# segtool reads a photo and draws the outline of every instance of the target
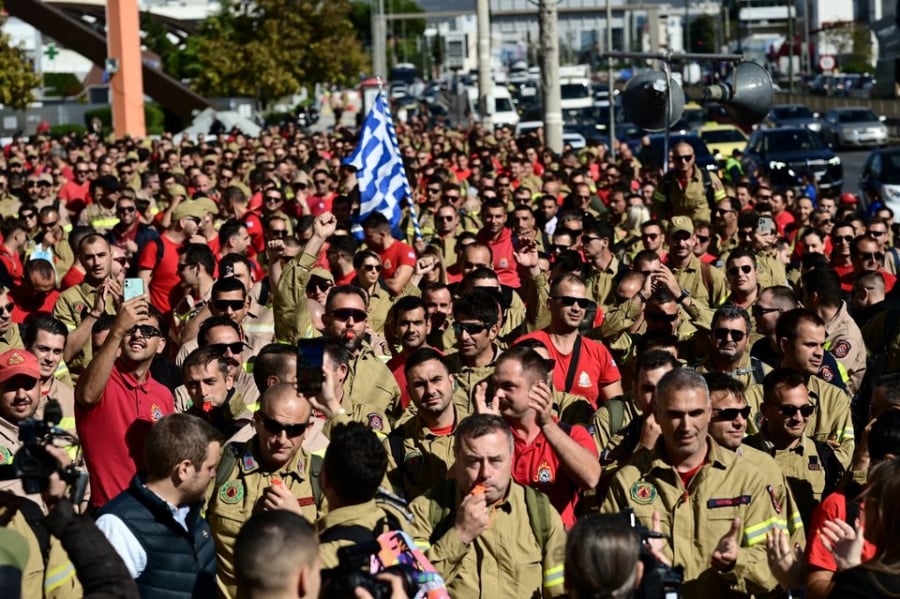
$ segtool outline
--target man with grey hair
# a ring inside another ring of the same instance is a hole
[[[615,513],[630,507],[643,526],[660,531],[665,539],[663,550],[673,565],[684,567],[684,598],[715,596],[743,597],[773,591],[777,585],[766,564],[765,533],[775,529],[787,529],[783,509],[759,469],[716,443],[709,434],[711,407],[707,384],[701,375],[691,369],[679,368],[669,372],[659,381],[653,407],[662,435],[653,449],[638,451],[628,465],[622,467],[612,480],[609,492],[601,507],[603,513]]]

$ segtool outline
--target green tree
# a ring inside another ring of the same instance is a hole
[[[202,23],[197,50],[197,61],[201,68],[193,84],[198,92],[208,95],[238,95],[255,97],[264,105],[279,97],[298,92],[305,83],[353,80],[358,76],[363,60],[361,47],[349,19],[350,0],[331,0],[319,2],[308,0],[225,0],[219,13]]]
[[[389,20],[386,25],[387,36],[395,39],[393,46],[388,45],[388,64],[395,62],[412,62],[416,64],[422,64],[423,53],[428,51],[424,46],[417,46],[417,42],[421,40],[427,25],[425,19]],[[372,42],[371,33],[371,25],[373,4],[379,0],[364,1],[360,0],[352,0],[351,5],[351,12],[349,17],[358,38],[367,50],[371,51]],[[413,14],[425,12],[415,0],[384,0],[385,13],[389,15],[394,14]]]
[[[34,72],[34,68],[24,49],[20,47],[12,46],[9,35],[0,30],[0,104],[20,110],[24,110],[33,99],[33,90],[41,84],[41,78]],[[0,16],[0,27],[1,29],[7,20],[5,16]],[[5,15],[2,0],[0,0],[0,15]]]

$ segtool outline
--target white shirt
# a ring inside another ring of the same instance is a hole
[[[113,514],[105,514],[96,519],[96,525],[103,533],[124,562],[131,576],[135,579],[141,576],[147,565],[147,555],[146,550],[124,522],[117,516]],[[178,507],[166,502],[175,520],[187,531],[186,519],[190,511],[190,506]]]

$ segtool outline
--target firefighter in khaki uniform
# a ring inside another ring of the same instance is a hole
[[[781,506],[768,490],[769,482],[758,468],[717,444],[708,434],[711,411],[709,393],[703,377],[692,370],[681,368],[667,373],[658,383],[655,415],[661,430],[661,437],[653,450],[641,450],[614,477],[600,511],[614,514],[625,508],[632,508],[641,524],[652,529],[655,513],[659,516],[660,530],[667,541],[664,551],[674,565],[684,567],[683,596],[687,599],[702,597],[745,597],[771,592],[777,585],[766,563],[766,532],[787,527]]]
[[[706,307],[715,309],[725,301],[729,293],[728,285],[723,270],[715,268],[711,265],[702,263],[693,251],[696,244],[693,222],[687,216],[674,216],[666,235],[669,248],[667,265],[672,271],[682,289],[686,290],[694,299]]]
[[[254,415],[256,434],[245,444],[229,444],[224,449],[215,482],[208,491],[209,499],[206,515],[216,546],[218,570],[217,583],[221,596],[229,598],[235,597],[236,584],[233,557],[235,539],[242,525],[255,511],[270,509],[286,509],[299,514],[310,521],[315,521],[322,503],[317,481],[318,459],[302,448],[312,411],[310,403],[296,392],[294,386],[288,383],[279,383],[267,389],[261,398],[259,410]]]
[[[690,144],[683,142],[676,145],[673,150],[674,169],[668,173],[653,194],[653,211],[656,216],[663,218],[671,216],[688,216],[694,221],[701,220],[709,222],[711,218],[711,203],[723,201],[726,197],[724,186],[714,173],[704,173],[701,168],[696,166],[694,150]],[[709,186],[714,202],[709,202],[705,177],[709,176]]]
[[[565,597],[564,568],[566,534],[559,515],[544,495],[512,481],[513,436],[505,421],[497,415],[478,414],[466,418],[457,426],[455,444],[455,480],[440,483],[411,503],[413,538],[444,579],[451,597]]]

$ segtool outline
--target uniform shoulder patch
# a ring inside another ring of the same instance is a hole
[[[422,452],[415,448],[407,450],[403,460],[403,469],[409,473],[418,473],[423,469],[425,461]]]
[[[781,504],[778,500],[775,491],[774,487],[771,485],[767,485],[767,491],[771,500],[773,508],[777,514],[781,514],[783,508]]]
[[[12,463],[13,459],[13,454],[9,448],[0,446],[0,465],[7,465]]]
[[[824,380],[828,382],[832,382],[835,376],[833,370],[828,366],[823,366],[819,372],[819,376]]]
[[[649,505],[657,498],[657,491],[654,485],[646,481],[636,481],[632,487],[630,493],[632,500],[636,503],[642,505]]]
[[[379,431],[383,431],[384,425],[382,416],[379,414],[374,412],[367,415],[367,426],[373,430]]]
[[[831,353],[837,358],[844,358],[848,355],[852,348],[851,343],[845,339],[840,339],[831,349]]]
[[[242,501],[244,496],[244,487],[242,481],[236,480],[226,481],[220,488],[218,496],[219,500],[223,503],[231,505],[236,504]]]
[[[164,416],[163,412],[160,406],[154,403],[151,407],[150,411],[152,420],[156,422],[162,419]]]

